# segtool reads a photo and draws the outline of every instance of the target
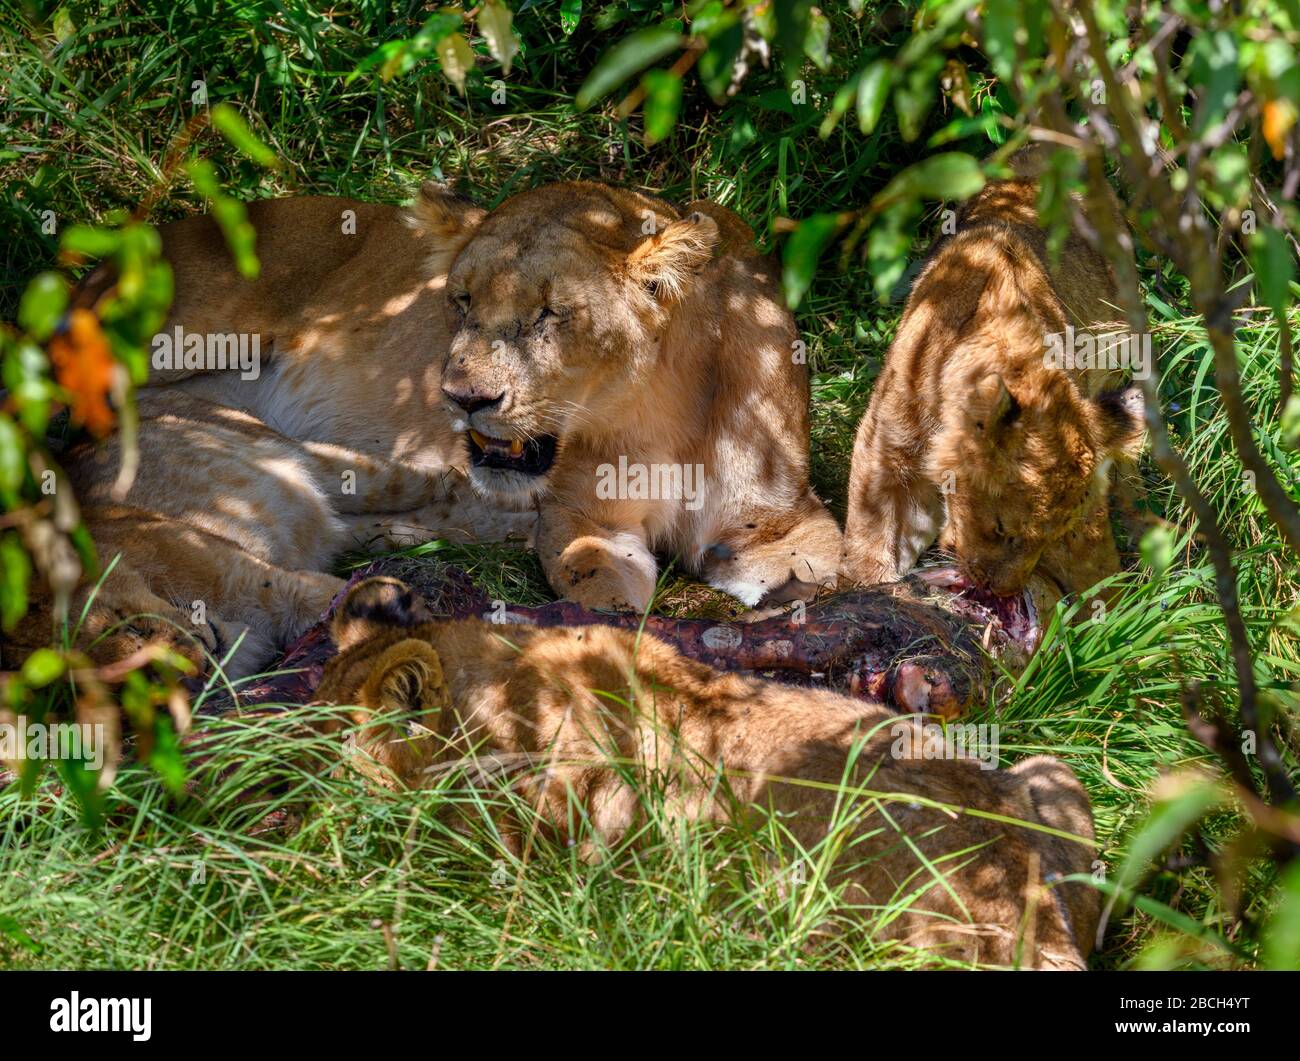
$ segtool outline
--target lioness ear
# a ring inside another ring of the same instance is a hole
[[[1108,456],[1133,460],[1139,458],[1145,439],[1145,405],[1141,388],[1135,384],[1122,389],[1103,393],[1095,400],[1100,412],[1101,435],[1098,447]]]
[[[401,581],[387,577],[374,577],[360,582],[347,593],[337,609],[331,628],[333,638],[340,652],[382,631],[395,628],[405,628],[430,619],[431,615],[422,598]]]
[[[640,243],[628,257],[628,270],[633,279],[647,288],[657,298],[675,300],[684,294],[695,274],[710,261],[719,238],[717,222],[698,211],[682,219],[672,222],[659,232]]]
[[[426,181],[421,187],[415,200],[407,210],[404,219],[406,224],[422,236],[429,237],[435,245],[435,253],[449,262],[471,237],[488,213],[452,190],[449,185]]]
[[[990,373],[976,386],[970,414],[974,420],[976,429],[990,438],[995,437],[1018,419],[1021,411],[1021,405],[1008,389],[1002,376],[997,373]]]
[[[361,704],[374,710],[389,710],[416,715],[435,712],[450,705],[439,656],[428,643],[415,639],[406,639],[386,649],[374,663],[360,693]]]

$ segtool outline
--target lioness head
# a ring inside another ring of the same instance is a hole
[[[957,556],[967,578],[999,595],[1022,591],[1046,548],[1064,536],[1107,488],[1110,465],[1117,456],[1136,457],[1143,435],[1141,392],[1137,387],[1105,393],[1094,399],[1083,398],[1064,374],[1046,368],[1009,377],[993,371],[977,382],[967,401],[948,411],[935,451],[932,473],[946,496],[947,521],[939,543]]]
[[[450,345],[441,380],[445,404],[456,430],[466,433],[472,481],[482,490],[515,495],[538,494],[572,438],[610,433],[635,405],[659,356],[658,341],[679,301],[712,255],[719,236],[716,222],[701,213],[682,218],[666,203],[643,195],[590,183],[562,183],[517,194],[490,213],[466,211],[440,186],[426,185],[412,210],[413,224],[429,231],[450,258],[445,289]]]

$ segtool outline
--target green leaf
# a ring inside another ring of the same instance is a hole
[[[1268,969],[1295,971],[1300,970],[1300,861],[1293,861],[1282,874],[1278,889],[1277,903],[1265,929],[1261,933],[1264,963]]]
[[[772,6],[775,19],[775,41],[782,63],[783,74],[787,82],[793,79],[798,72],[808,31],[811,0],[774,0]]]
[[[741,29],[740,23],[736,22],[710,40],[704,54],[699,57],[699,78],[715,103],[722,103],[727,97],[727,89],[731,88],[732,76],[736,71],[736,56],[740,55],[741,46],[745,43],[745,31]]]
[[[519,52],[519,45],[512,26],[512,14],[509,8],[499,0],[484,0],[477,17],[477,24],[488,45],[490,53],[500,63],[505,74],[509,74],[514,56]]]
[[[256,163],[266,168],[278,168],[279,160],[274,151],[258,139],[235,108],[227,103],[220,103],[212,107],[211,114],[212,125],[239,151]]]
[[[915,200],[924,198],[946,200],[963,200],[978,192],[984,186],[985,178],[980,164],[973,156],[960,152],[947,152],[932,156],[910,166],[895,177],[881,194],[881,200],[888,201],[896,199]]]
[[[833,96],[831,105],[824,116],[819,128],[819,136],[823,139],[827,138],[839,123],[841,119],[855,100],[862,73],[861,71],[847,81],[840,85]]]
[[[31,563],[18,535],[14,532],[6,532],[0,539],[0,628],[10,632],[27,611],[27,587],[31,572]]]
[[[872,227],[867,237],[867,260],[872,279],[873,291],[881,302],[887,301],[906,271],[908,255],[911,245],[913,224],[919,211],[913,199],[892,206]]]
[[[1021,12],[1018,0],[985,0],[981,22],[984,50],[995,73],[1004,81],[1011,81],[1017,58],[1015,35],[1021,24]]]
[[[17,920],[8,915],[0,915],[0,933],[33,954],[40,954],[43,948],[28,934],[22,929]]]
[[[857,95],[857,114],[860,131],[864,134],[870,134],[875,128],[883,111],[894,77],[894,70],[892,64],[886,60],[877,60],[864,70],[858,82]]]
[[[414,57],[421,58],[433,55],[439,42],[450,35],[460,31],[464,21],[463,16],[460,12],[452,10],[443,10],[437,12],[427,19],[413,38],[409,42]]]
[[[49,648],[42,648],[32,653],[23,664],[21,672],[23,678],[31,688],[42,688],[61,677],[66,669],[66,662],[60,654]]]
[[[825,71],[832,65],[829,50],[831,27],[829,19],[817,8],[812,8],[810,12],[804,42],[804,52],[820,70]]]
[[[1130,889],[1139,882],[1154,859],[1180,839],[1193,824],[1224,801],[1224,794],[1218,784],[1207,778],[1174,778],[1182,783],[1173,794],[1157,801],[1128,844],[1128,853],[1117,879],[1117,885],[1122,889]]]
[[[1295,260],[1288,240],[1282,230],[1272,225],[1266,224],[1256,231],[1250,245],[1250,255],[1255,274],[1255,284],[1260,300],[1271,309],[1280,321],[1284,321],[1290,301],[1289,285],[1295,275]]]
[[[724,102],[735,70],[735,60],[743,44],[743,28],[736,22],[717,33],[711,40],[698,62],[700,79],[715,102]]]
[[[1051,151],[1039,177],[1038,207],[1040,223],[1047,232],[1048,261],[1056,266],[1072,229],[1072,195],[1085,192],[1082,182],[1082,160],[1077,153],[1068,150],[1059,149]]]
[[[1205,132],[1221,123],[1236,99],[1241,81],[1237,40],[1233,33],[1226,29],[1202,33],[1194,38],[1191,45],[1192,60],[1189,65],[1189,87],[1199,98],[1193,129],[1198,134]]]
[[[740,22],[740,16],[736,11],[725,6],[722,0],[705,0],[704,4],[694,7],[689,29],[692,36],[709,40]]]
[[[459,92],[463,95],[468,74],[474,65],[474,54],[467,41],[458,33],[451,33],[439,40],[435,48],[440,67],[447,79],[455,85]]]
[[[26,465],[22,434],[12,419],[0,413],[0,494],[9,494],[16,495],[22,484]]]
[[[582,0],[561,0],[560,13],[560,21],[562,30],[566,36],[572,34],[578,27],[582,11]]]
[[[70,226],[64,230],[60,243],[61,249],[65,252],[95,259],[104,258],[114,253],[120,244],[120,234],[116,231],[79,224]]]
[[[579,109],[585,109],[628,79],[681,47],[682,37],[677,28],[665,24],[641,30],[622,40],[602,56],[577,94],[576,104]]]
[[[385,42],[362,59],[347,76],[344,81],[345,85],[349,85],[364,73],[377,67],[381,67],[386,72],[399,56],[409,49],[409,44],[406,40]],[[387,81],[387,77],[382,71],[381,76]]]
[[[76,27],[69,11],[61,6],[55,13],[52,23],[52,29],[57,40],[61,43],[76,32]]]
[[[810,287],[822,252],[840,227],[840,219],[838,214],[815,214],[801,222],[785,243],[783,250],[783,285],[787,302],[791,309],[796,308]]]
[[[175,730],[166,717],[160,717],[155,725],[153,749],[149,759],[150,766],[156,771],[166,788],[174,794],[178,795],[183,794],[186,774],[184,758],[178,737]]]
[[[221,229],[239,272],[247,279],[256,278],[260,272],[260,265],[255,252],[256,232],[249,221],[243,204],[225,195],[212,164],[205,160],[195,160],[188,164],[187,171],[195,188],[210,204],[213,217]]]
[[[1300,450],[1300,395],[1292,394],[1282,412],[1280,426],[1280,440],[1283,447],[1293,452]]]
[[[260,49],[268,81],[283,88],[291,85],[290,62],[285,53],[275,43],[266,43]]]
[[[937,79],[944,63],[942,54],[930,53],[909,70],[903,83],[896,89],[894,97],[900,132],[906,142],[912,142],[919,137],[926,117],[935,100],[937,92]]]
[[[434,55],[438,44],[448,35],[458,32],[464,21],[461,13],[453,11],[439,11],[429,17],[412,38],[388,41],[365,57],[346,78],[345,83],[349,84],[362,74],[377,67],[382,80],[386,82],[411,70],[422,60]]]
[[[655,144],[667,137],[675,125],[679,112],[682,95],[682,83],[679,75],[665,70],[651,70],[644,75],[641,82],[645,95],[643,107],[644,131],[646,144]]]
[[[66,282],[59,274],[47,271],[39,274],[27,285],[19,305],[17,322],[37,341],[44,342],[51,336],[61,320],[66,309],[68,300],[68,290]]]
[[[936,148],[960,139],[972,136],[991,137],[996,122],[990,115],[981,114],[977,116],[957,118],[933,134],[927,141],[927,147]]]
[[[1150,567],[1155,577],[1163,575],[1172,565],[1176,547],[1174,535],[1171,529],[1163,526],[1155,526],[1146,532],[1141,541],[1139,549],[1141,560]]]

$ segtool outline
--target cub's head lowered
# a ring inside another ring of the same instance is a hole
[[[1110,466],[1115,458],[1137,456],[1143,436],[1141,391],[1136,387],[1104,393],[1094,400],[1081,396],[1063,373],[1043,368],[1017,373],[990,372],[975,382],[963,401],[947,411],[934,453],[931,474],[945,489],[947,519],[939,544],[956,555],[969,580],[1000,595],[1022,591],[1046,550],[1064,538],[1106,496]],[[1084,587],[1061,585],[1066,593]],[[1068,571],[1053,574],[1071,581]]]
[[[430,232],[440,265],[446,265],[445,310],[451,339],[442,379],[444,401],[456,429],[466,434],[472,482],[481,490],[510,495],[533,495],[544,491],[549,474],[575,436],[597,437],[612,433],[635,404],[661,354],[659,344],[674,308],[712,257],[719,238],[717,223],[703,213],[682,217],[668,204],[645,195],[589,183],[560,183],[514,195],[490,213],[469,209],[439,185],[425,185],[410,212],[412,226]]]

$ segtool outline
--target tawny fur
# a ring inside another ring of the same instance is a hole
[[[319,572],[348,544],[408,544],[438,537],[482,542],[535,535],[540,497],[543,563],[556,592],[591,606],[642,608],[655,588],[655,549],[679,553],[714,584],[749,602],[833,581],[841,543],[839,529],[808,486],[808,380],[794,355],[796,332],[778,294],[771,263],[754,254],[752,233],[730,211],[704,202],[685,218],[659,200],[594,184],[560,184],[517,195],[490,214],[428,184],[409,210],[331,198],[293,198],[249,205],[262,269],[256,281],[240,278],[211,219],[195,217],[160,229],[178,292],[163,333],[257,335],[262,373],[246,380],[236,371],[154,367],[140,398],[140,473],[126,498],[110,494],[119,463],[117,441],[72,452],[66,463],[105,561],[122,553],[81,630],[81,643],[97,660],[117,659],[159,637],[196,661],[244,638],[228,671],[246,675],[319,614],[342,583]],[[492,435],[518,439],[543,430],[560,435],[560,453],[552,472],[516,492],[470,478],[463,417],[443,389],[469,379],[510,386],[510,409],[476,417]],[[597,467],[620,458],[644,464],[704,465],[701,503],[596,499]],[[51,610],[38,604],[6,646],[6,659],[48,642]],[[527,330],[544,297],[565,299],[565,320],[539,336]],[[447,270],[476,293],[467,327],[447,298]],[[111,280],[99,273],[85,287],[92,294]],[[91,589],[87,585],[74,602],[75,619]]]
[[[1135,387],[1117,391],[1120,373],[1112,369],[1057,368],[1045,360],[1046,336],[1064,333],[1067,325],[1098,334],[1118,330],[1113,269],[1075,232],[1069,233],[1056,268],[1049,266],[1045,234],[1037,219],[1037,190],[1043,155],[1029,148],[1011,159],[1018,179],[991,183],[965,206],[955,234],[938,242],[916,281],[854,444],[842,576],[865,585],[900,578],[935,540],[957,557],[971,580],[1003,594],[1020,591],[1036,568],[1069,592],[1082,591],[1118,569],[1119,559],[1109,525],[1107,497],[1113,460],[1134,458],[1142,443],[1141,398]]]
[[[676,554],[702,578],[751,605],[833,584],[841,545],[839,528],[808,485],[809,383],[793,321],[780,296],[775,263],[753,251],[753,234],[733,213],[711,202],[692,203],[683,214],[659,199],[591,183],[548,185],[514,197],[483,218],[467,218],[447,279],[450,349],[443,383],[457,392],[501,398],[498,404],[470,413],[449,404],[452,419],[487,436],[508,439],[558,435],[559,454],[546,480],[470,472],[481,488],[540,495],[539,554],[555,592],[591,607],[641,610],[650,602],[657,576],[656,553]],[[697,503],[600,496],[600,467],[617,468],[620,458],[646,466],[702,468],[703,484]],[[416,215],[428,226],[450,231],[446,202],[430,192],[417,204]]]
[[[881,707],[825,691],[796,688],[713,670],[652,637],[603,627],[545,628],[423,621],[410,589],[394,579],[371,579],[349,591],[333,627],[342,652],[328,665],[317,695],[320,702],[351,706],[360,769],[383,786],[420,786],[445,770],[465,767],[470,779],[513,768],[513,785],[537,808],[555,840],[571,838],[570,822],[586,817],[592,831],[581,842],[588,858],[636,830],[642,810],[635,785],[647,781],[663,784],[669,815],[692,819],[743,820],[754,804],[773,809],[805,851],[818,844],[845,798],[842,784],[892,798],[847,800],[858,815],[836,864],[833,880],[846,886],[844,901],[864,913],[913,894],[903,916],[876,929],[881,937],[929,949],[950,960],[1044,968],[1082,968],[1098,921],[1098,894],[1085,884],[1059,882],[1065,875],[1087,872],[1093,860],[1093,825],[1086,793],[1067,766],[1049,757],[1034,757],[1009,770],[982,770],[974,761],[892,754],[898,727],[917,724]],[[520,843],[519,822],[497,823],[507,842]],[[921,857],[942,869],[942,882],[927,871]]]
[[[464,542],[529,532],[532,515],[507,512],[482,502],[462,478],[424,473],[398,462],[328,444],[293,440],[271,430],[248,414],[173,391],[148,389],[140,396],[139,470],[128,493],[119,503],[112,491],[120,459],[120,439],[72,451],[65,462],[88,529],[104,562],[116,560],[100,586],[83,585],[72,601],[74,624],[93,593],[93,602],[79,628],[78,644],[100,663],[121,659],[150,642],[164,642],[201,669],[221,660],[228,678],[249,675],[322,614],[344,582],[322,572],[341,551],[370,536],[376,513],[401,512],[400,523],[416,540],[436,536]],[[38,601],[8,640],[5,653],[22,653],[48,643],[52,619],[48,601]]]

